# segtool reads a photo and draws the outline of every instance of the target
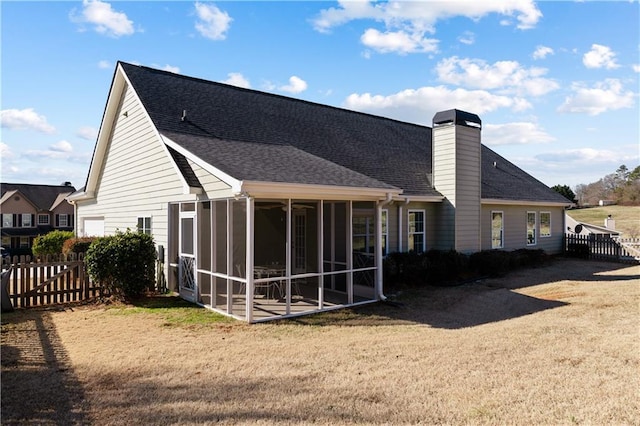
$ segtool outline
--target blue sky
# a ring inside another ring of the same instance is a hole
[[[639,86],[640,68],[639,1],[576,1],[485,0],[481,1],[296,2],[82,1],[0,1],[1,25],[1,181],[10,182],[57,184],[69,180],[78,188],[84,185],[116,62],[120,60],[193,76],[430,126],[435,112],[455,108],[477,113],[483,121],[482,142],[550,186],[587,184],[615,171],[623,163],[631,169],[640,163]]]

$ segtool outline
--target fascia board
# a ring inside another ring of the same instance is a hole
[[[402,191],[398,189],[353,187],[288,183],[274,182],[246,181],[241,181],[241,192],[255,198],[289,198],[314,199],[367,200],[367,201],[385,199],[391,194],[391,197],[398,196]]]
[[[159,136],[164,143],[165,144],[178,152],[214,176],[215,176],[223,182],[231,187],[234,194],[238,194],[242,192],[242,182],[213,166],[209,163],[203,160],[166,136],[159,133]],[[168,151],[166,155],[170,155]],[[180,175],[182,174],[178,171]]]
[[[446,198],[443,196],[433,196],[405,195],[401,195],[393,198],[393,201],[404,202],[402,203],[417,202],[441,202]]]
[[[531,206],[539,206],[562,207],[569,207],[574,204],[568,202],[567,203],[555,202],[541,201],[519,200],[492,199],[486,199],[481,199],[481,204],[487,204],[508,205]]]

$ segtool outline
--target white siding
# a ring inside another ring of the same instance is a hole
[[[550,254],[556,254],[562,252],[564,237],[564,207],[558,207],[523,205],[496,205],[482,204],[482,249],[487,250],[491,249],[491,211],[503,211],[504,231],[504,250],[510,251],[523,248],[534,249],[541,249]],[[537,236],[535,245],[527,245],[526,238],[526,221],[528,212],[536,212],[537,225],[536,232]],[[540,237],[540,212],[551,212],[551,237]]]
[[[83,218],[104,217],[104,235],[112,235],[118,230],[135,229],[137,224],[137,216],[152,217],[152,231],[156,244],[167,246],[168,202],[195,199],[195,195],[185,194],[183,181],[166,149],[158,138],[153,127],[131,89],[127,88],[124,94],[115,124],[111,130],[111,136],[96,190],[96,200],[77,202],[78,225],[82,226]],[[77,234],[82,235],[84,230],[79,229]],[[123,115],[126,110],[127,116]]]
[[[225,183],[192,161],[188,160],[189,164],[198,178],[208,198],[212,199],[233,197],[232,187]]]

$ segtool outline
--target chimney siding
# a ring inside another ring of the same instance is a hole
[[[437,225],[440,229],[440,237],[444,238],[446,247],[465,253],[481,251],[481,132],[480,128],[453,122],[434,126],[433,131],[433,182],[435,189],[445,196],[440,217],[441,221]]]

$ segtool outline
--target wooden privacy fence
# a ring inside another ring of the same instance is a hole
[[[571,235],[567,234],[566,239],[565,250],[568,255],[583,258],[612,261],[624,263],[640,263],[640,239],[606,238],[600,238],[596,235]]]
[[[101,288],[90,280],[84,264],[84,254],[69,254],[71,255],[23,256],[2,260],[2,272],[9,270],[9,276],[6,288],[13,307],[28,307],[82,301],[96,297],[101,294]]]

